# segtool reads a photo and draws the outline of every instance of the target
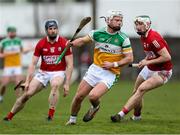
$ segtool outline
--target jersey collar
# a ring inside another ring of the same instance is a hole
[[[106,28],[105,26],[105,30],[108,34],[112,35],[116,35],[114,34],[120,33],[120,30],[113,33],[109,33],[107,29],[108,29],[108,25]]]

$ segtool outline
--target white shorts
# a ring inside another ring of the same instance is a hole
[[[3,70],[3,76],[7,76],[20,75],[22,74],[22,68],[19,66],[15,66],[17,67],[5,67]]]
[[[116,80],[116,74],[113,74],[113,73],[98,66],[94,64],[92,64],[89,68],[84,77],[83,78],[85,81],[93,87],[95,87],[99,82],[103,82],[108,88],[109,89],[110,89]]]
[[[44,86],[47,86],[48,82],[52,80],[53,78],[58,76],[64,79],[65,77],[65,71],[59,71],[51,72],[43,71],[39,70],[37,74],[36,72],[36,76],[35,74],[34,78],[41,82]]]
[[[167,83],[170,78],[171,78],[172,74],[172,70],[166,71],[167,70],[157,71],[153,71],[151,70],[146,66],[141,70],[142,71],[138,74],[143,77],[144,80],[146,80],[151,77],[156,75],[160,75],[163,76],[164,84]]]

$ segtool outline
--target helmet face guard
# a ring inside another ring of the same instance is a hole
[[[136,32],[140,35],[143,35],[150,29],[151,25],[151,21],[149,16],[145,15],[140,15],[142,16],[137,16],[134,21],[135,27]],[[143,23],[145,26],[145,31],[143,32],[138,32],[136,27],[136,23]]]
[[[54,28],[58,29],[58,22],[57,21],[53,19],[50,19],[46,21],[45,24],[45,29],[46,33],[49,38],[49,39],[54,40],[56,39],[57,35],[57,33],[52,34],[48,33],[48,29],[51,27],[56,27]]]
[[[119,17],[123,18],[122,12],[118,10],[110,10],[106,13],[108,14],[104,17],[100,17],[103,18],[105,18],[105,22],[107,23],[108,27],[109,27],[114,30],[117,31],[119,31],[121,29],[122,25],[122,22],[118,28],[112,27],[110,24],[111,20],[115,17]]]

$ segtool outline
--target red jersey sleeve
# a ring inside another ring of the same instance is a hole
[[[157,33],[156,32],[153,39],[152,37],[152,42],[154,50],[154,51],[158,52],[159,51],[163,48],[165,47],[166,41]]]
[[[39,41],[36,46],[35,48],[34,55],[35,56],[40,57],[41,53],[41,42],[43,41]]]

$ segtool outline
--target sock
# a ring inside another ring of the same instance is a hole
[[[77,116],[72,116],[71,114],[69,121],[72,122],[76,123]]]
[[[141,112],[139,111],[134,111],[134,116],[138,117],[139,116],[141,115]]]
[[[122,117],[123,117],[129,112],[124,106],[123,108],[118,114]]]
[[[50,108],[48,113],[48,117],[53,118],[55,110],[54,108]]]
[[[9,112],[7,116],[8,119],[11,120],[13,118],[14,114],[15,113]]]

